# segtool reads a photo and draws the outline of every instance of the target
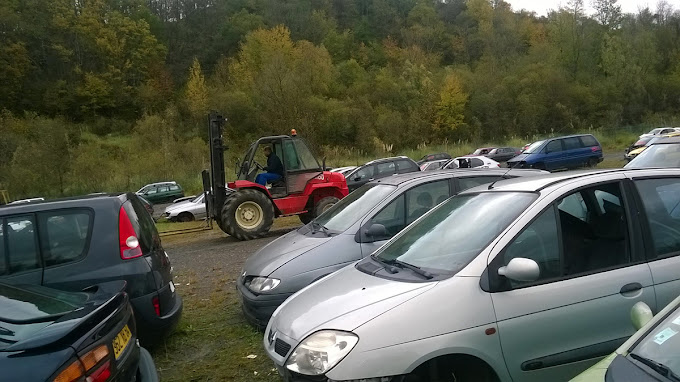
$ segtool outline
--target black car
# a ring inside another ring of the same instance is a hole
[[[424,156],[417,161],[416,162],[419,166],[427,162],[442,160],[451,159],[453,158],[447,153],[441,152],[443,153],[438,153],[428,154]]]
[[[369,162],[357,168],[347,175],[346,179],[349,190],[351,192],[370,181],[397,174],[407,173],[420,171],[419,166],[411,159],[405,156],[394,157],[379,159]]]
[[[488,152],[485,156],[489,158],[498,162],[504,162],[520,154],[521,154],[521,150],[516,148],[510,147],[498,147],[500,148],[495,148]]]
[[[113,195],[92,195],[74,198],[0,207],[0,281],[27,284],[36,284],[65,290],[78,291],[97,283],[114,280],[125,280],[143,346],[149,346],[166,336],[179,321],[182,310],[182,300],[175,291],[169,259],[161,244],[161,240],[151,217],[138,197],[132,193]]]
[[[117,381],[158,381],[154,363],[148,352],[139,346],[136,335],[137,331],[124,281],[113,281],[92,286],[81,292],[67,292],[35,285],[15,285],[0,283],[0,368],[3,381],[83,381],[94,382]]]

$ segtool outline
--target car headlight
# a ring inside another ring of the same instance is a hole
[[[312,375],[320,375],[325,373],[342,360],[355,346],[359,339],[354,333],[332,330],[322,330],[309,336],[298,345],[288,359],[285,366],[290,370],[299,374]]]
[[[270,291],[277,287],[280,283],[279,279],[264,277],[255,277],[249,280],[246,280],[245,285],[247,288],[256,293],[258,293]]]

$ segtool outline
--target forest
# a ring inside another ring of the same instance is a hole
[[[101,191],[135,190],[147,182],[173,179],[195,188],[200,187],[200,172],[208,164],[206,114],[215,109],[227,117],[226,136],[230,148],[226,155],[230,163],[243,153],[247,144],[262,135],[285,134],[293,128],[310,142],[320,156],[341,157],[383,155],[440,144],[499,142],[580,131],[614,131],[635,126],[680,125],[680,11],[663,0],[634,14],[623,14],[616,0],[571,0],[544,16],[514,10],[503,0],[5,0],[0,3],[0,189],[8,189],[12,197],[59,196]],[[587,14],[585,5],[592,5],[595,11]]]

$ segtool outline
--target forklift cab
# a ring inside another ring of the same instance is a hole
[[[303,139],[294,136],[281,135],[260,138],[250,146],[245,155],[242,163],[236,165],[238,180],[245,180],[254,182],[257,175],[266,165],[266,158],[263,151],[265,146],[270,146],[273,152],[281,159],[284,169],[283,179],[273,182],[270,192],[274,198],[303,192],[308,181],[322,173],[322,169]]]

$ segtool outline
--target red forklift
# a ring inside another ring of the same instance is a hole
[[[305,225],[349,193],[343,174],[325,171],[325,161],[321,166],[302,138],[298,137],[294,129],[290,135],[284,135],[263,137],[251,144],[242,161],[236,163],[237,181],[226,183],[225,176],[224,152],[227,148],[224,144],[222,131],[225,119],[216,112],[209,114],[209,138],[211,166],[210,172],[203,171],[203,180],[209,217],[215,220],[220,228],[226,233],[240,240],[248,240],[261,237],[269,231],[276,217],[297,215]],[[284,168],[284,173],[281,179],[265,186],[255,182],[256,175],[265,168],[256,160],[265,147],[269,147],[280,158]]]

